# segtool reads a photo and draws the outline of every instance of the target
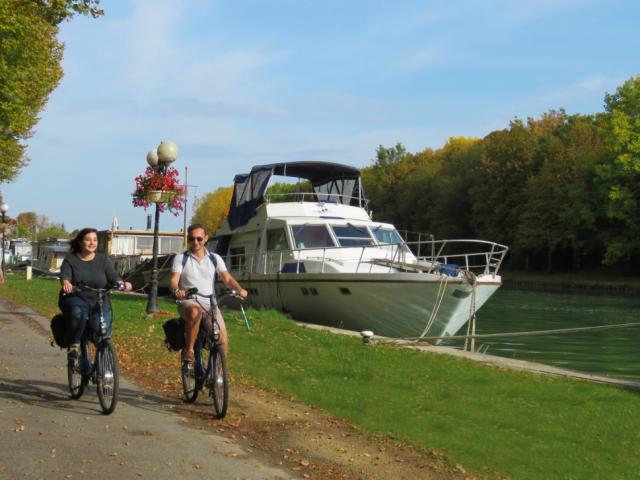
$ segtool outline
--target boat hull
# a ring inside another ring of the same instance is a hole
[[[248,275],[240,279],[244,288],[250,289],[249,303],[256,308],[272,308],[289,313],[299,321],[358,331],[371,330],[377,335],[399,338],[430,337],[453,335],[463,327],[473,312],[477,311],[500,286],[499,277],[479,279],[474,287],[463,278],[408,273],[380,274],[294,274]]]

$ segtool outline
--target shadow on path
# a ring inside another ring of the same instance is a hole
[[[68,392],[67,385],[49,381],[5,378],[0,377],[0,397],[22,403],[26,405],[57,410],[62,410],[79,414],[86,415],[88,409],[94,413],[100,414],[101,412],[94,384],[89,384],[81,398],[77,400],[71,399]],[[124,403],[132,407],[157,412],[164,412],[168,405],[174,408],[183,403],[160,395],[122,387],[119,391],[119,402]]]

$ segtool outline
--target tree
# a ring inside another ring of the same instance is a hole
[[[394,147],[385,147],[381,144],[376,151],[376,155],[375,166],[384,167],[394,165],[406,159],[409,154],[403,144],[398,142]]]
[[[17,214],[19,215],[16,218],[16,228],[14,231],[14,237],[19,238],[35,238],[37,233],[38,217],[35,212],[25,212]]]
[[[63,224],[56,223],[50,224],[40,231],[39,230],[37,236],[38,240],[44,240],[50,238],[68,238],[69,234],[66,232]]]
[[[103,13],[98,7],[99,0],[5,0],[0,3],[0,181],[11,181],[26,164],[28,160],[25,156],[25,142],[31,135],[32,129],[38,120],[38,115],[46,104],[49,95],[59,82],[63,74],[61,63],[64,46],[57,40],[58,26],[62,21],[72,18],[76,14],[99,16]]]
[[[482,152],[477,165],[474,166],[474,183],[471,189],[471,205],[472,211],[471,222],[477,236],[509,245],[513,245],[515,228],[525,205],[524,188],[530,175],[536,171],[535,138],[521,120],[514,120],[508,129],[492,132],[481,141]]]
[[[233,192],[233,187],[221,187],[212,192],[206,193],[202,198],[198,200],[195,206],[195,212],[191,220],[192,224],[197,223],[203,225],[211,237],[219,227],[224,219],[228,216],[230,203]]]
[[[606,142],[612,156],[612,161],[602,164],[599,170],[600,179],[608,186],[608,196],[607,213],[610,219],[614,221],[616,228],[616,235],[608,245],[605,262],[611,264],[620,261],[627,261],[634,255],[640,254],[640,224],[638,220],[640,212],[640,148],[640,75],[627,80],[624,84],[617,88],[616,93],[605,95],[605,109],[607,113]]]
[[[376,213],[376,217],[384,221],[403,220],[398,228],[406,228],[405,217],[399,213],[398,195],[402,188],[403,182],[414,166],[413,155],[407,152],[405,148],[400,142],[393,147],[388,148],[380,145],[376,151],[376,157],[373,165],[365,169],[361,173],[366,192],[370,200],[369,209]]]

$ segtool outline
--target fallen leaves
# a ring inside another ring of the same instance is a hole
[[[11,429],[11,431],[16,432],[21,432],[25,430],[25,427],[21,419],[17,418],[15,420],[15,427]]]

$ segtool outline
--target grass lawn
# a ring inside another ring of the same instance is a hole
[[[241,316],[232,312],[225,313],[230,333],[230,367],[233,378],[246,380],[266,389],[274,389],[351,421],[365,433],[387,435],[427,452],[438,452],[476,475],[486,478],[508,477],[522,479],[622,479],[640,477],[640,393],[603,385],[484,366],[467,360],[388,346],[366,347],[359,339],[303,328],[276,312],[249,310],[252,331],[246,331]],[[124,366],[134,363],[149,375],[164,375],[167,386],[179,382],[176,355],[164,349],[161,324],[176,311],[170,302],[161,300],[162,313],[149,320],[145,315],[146,298],[119,294],[112,297],[115,313],[114,334]],[[49,317],[57,311],[57,281],[39,279],[28,282],[18,275],[9,275],[5,284],[0,286],[0,296],[28,306]]]

